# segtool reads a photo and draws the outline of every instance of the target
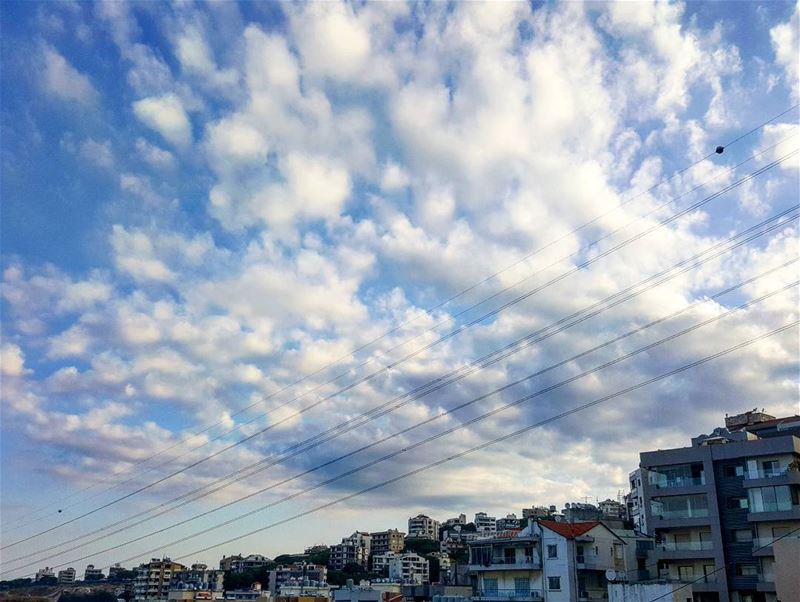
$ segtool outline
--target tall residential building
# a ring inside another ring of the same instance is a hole
[[[355,532],[349,537],[343,538],[341,543],[330,547],[330,553],[329,566],[334,569],[339,570],[343,569],[347,564],[358,564],[367,569],[371,550],[371,538],[369,533],[363,532]]]
[[[408,538],[419,538],[435,540],[439,539],[440,522],[422,514],[416,516],[408,519]]]
[[[198,563],[192,565],[190,569],[175,571],[172,576],[171,585],[172,589],[193,590],[201,590],[213,592],[223,591],[224,587],[224,571],[220,569],[209,569],[206,564]]]
[[[35,576],[35,581],[39,581],[46,578],[51,578],[55,577],[54,571],[50,567],[46,567],[38,570]]]
[[[103,580],[105,577],[100,568],[95,568],[94,564],[88,564],[85,570],[84,577],[84,581],[96,581]]]
[[[496,518],[489,516],[484,512],[479,512],[475,514],[474,523],[476,528],[476,532],[481,536],[494,536],[497,532]]]
[[[428,560],[412,552],[407,552],[400,554],[396,554],[388,559],[388,576],[390,580],[395,580],[405,584],[412,584],[417,585],[429,582],[429,564]]]
[[[223,556],[219,563],[220,570],[227,571],[231,571],[235,573],[242,573],[264,567],[271,563],[270,559],[262,555],[256,554],[252,554],[247,556],[237,555],[227,556]]]
[[[510,513],[504,518],[497,519],[496,524],[496,531],[500,532],[508,530],[519,529],[520,527],[520,520],[514,513]]]
[[[374,555],[390,551],[395,552],[399,552],[403,550],[404,546],[405,534],[396,529],[388,529],[390,530],[370,533],[371,539],[371,553]]]
[[[163,600],[167,599],[173,575],[180,571],[185,571],[187,567],[168,558],[160,559],[154,558],[150,562],[139,565],[133,587],[134,600],[138,602],[148,600]]]
[[[76,578],[76,572],[74,568],[70,567],[63,570],[58,571],[58,584],[67,584],[74,583]]]
[[[775,582],[776,556],[770,542],[800,525],[800,415],[777,419],[760,412],[749,412],[738,416],[726,417],[727,428],[717,428],[710,434],[693,438],[689,447],[640,453],[644,505],[647,524],[656,538],[655,558],[661,578],[685,582],[701,580],[693,584],[694,600],[705,602],[775,602],[778,598]]]
[[[569,523],[538,520],[517,533],[507,532],[491,539],[478,540],[470,543],[470,570],[475,592],[474,600],[484,602],[531,602],[544,600],[556,602],[601,601],[607,596],[606,570],[626,570],[624,548],[626,543],[600,521]]]
[[[285,585],[303,585],[315,586],[327,583],[327,567],[324,565],[319,565],[303,563],[294,563],[286,565],[279,565],[269,573],[269,590],[272,596],[276,595],[281,591],[281,587]]]
[[[647,526],[646,513],[644,507],[644,496],[642,482],[642,473],[641,469],[637,469],[629,474],[630,491],[625,497],[628,517],[633,523],[635,529],[640,532],[645,533],[649,533]]]

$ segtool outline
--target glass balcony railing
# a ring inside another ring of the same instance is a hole
[[[789,470],[776,468],[770,469],[753,469],[745,472],[745,479],[751,480],[775,478],[783,476],[787,474]]]
[[[707,508],[698,508],[696,509],[689,509],[671,510],[663,509],[659,511],[654,510],[655,517],[665,520],[697,518],[705,518],[709,516],[709,512]]]
[[[478,599],[494,601],[502,600],[517,601],[525,602],[543,600],[543,592],[539,590],[521,588],[519,589],[483,589],[476,592],[474,599]]]
[[[657,544],[657,548],[663,551],[696,551],[713,550],[713,541],[703,541],[697,540],[695,541],[684,541],[678,542],[674,541]]]
[[[696,477],[685,476],[669,478],[650,478],[650,484],[656,488],[663,489],[685,487],[703,485],[705,484],[704,474]]]
[[[491,564],[502,564],[506,565],[525,564],[534,564],[534,557],[530,556],[525,556],[523,557],[493,557],[491,560]]]

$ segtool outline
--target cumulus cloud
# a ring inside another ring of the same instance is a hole
[[[43,86],[47,91],[60,99],[70,101],[89,106],[94,104],[100,96],[88,77],[79,71],[71,64],[53,47],[45,44],[42,50],[44,65],[41,73]]]
[[[159,97],[150,97],[134,102],[133,107],[134,113],[143,123],[157,132],[167,141],[179,148],[186,148],[192,141],[191,123],[181,101],[176,94],[167,94]]]
[[[777,25],[770,30],[770,37],[777,62],[784,70],[786,83],[792,92],[795,101],[800,99],[800,70],[798,58],[800,54],[800,2],[797,2],[793,13],[788,22]]]

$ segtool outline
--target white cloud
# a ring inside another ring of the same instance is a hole
[[[77,102],[86,105],[92,105],[96,103],[99,96],[96,90],[87,76],[79,71],[73,66],[52,46],[44,45],[43,50],[43,56],[44,66],[41,72],[45,89],[60,99]]]
[[[800,99],[800,69],[798,56],[800,56],[800,2],[796,2],[794,12],[788,22],[777,25],[770,30],[770,36],[777,63],[784,68],[786,82],[793,95],[795,100]]]
[[[88,138],[81,143],[79,152],[79,156],[84,160],[106,169],[113,169],[115,161],[113,152],[111,142],[107,140],[100,142],[93,140],[95,139]]]
[[[24,355],[21,349],[18,345],[11,343],[3,343],[0,347],[0,370],[4,376],[16,377],[21,376],[26,372],[24,365]]]
[[[131,275],[134,279],[142,281],[170,281],[174,276],[173,272],[156,256],[151,240],[142,231],[129,231],[121,225],[114,225],[110,239],[114,254],[115,264],[120,271]]]
[[[138,138],[135,144],[136,150],[144,161],[152,167],[159,169],[171,169],[175,167],[175,158],[173,154],[168,151],[150,143],[142,138]]]
[[[166,94],[162,96],[146,98],[133,103],[133,109],[135,114],[143,123],[157,132],[167,141],[180,148],[186,148],[192,141],[191,124],[181,101],[176,94]]]

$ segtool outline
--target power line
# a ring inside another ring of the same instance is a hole
[[[469,365],[452,371],[409,392],[398,396],[357,417],[348,420],[285,450],[283,456],[269,460],[261,460],[205,485],[138,513],[82,535],[78,540],[103,532],[187,498],[191,499],[138,522],[141,524],[220,490],[236,482],[300,454],[394,410],[411,401],[429,394],[546,339],[647,291],[774,230],[783,227],[786,221],[781,218],[795,219],[789,213],[797,209],[799,205],[774,215],[723,241],[719,242],[663,271],[653,275],[553,323],[549,326],[537,330],[499,349],[486,354]],[[39,552],[54,549],[64,544],[57,544]],[[240,477],[235,476],[249,469],[255,469]],[[309,442],[313,443],[305,449],[296,449]],[[237,477],[228,483],[217,485],[232,477]],[[115,530],[116,534],[131,527]],[[346,430],[339,429],[352,425]],[[74,538],[68,543],[76,542]],[[451,380],[445,380],[455,375]]]
[[[327,438],[317,441],[305,449],[297,450],[290,454],[272,460],[262,460],[229,474],[209,484],[198,488],[132,516],[82,535],[77,539],[82,539],[103,532],[186,498],[191,498],[175,506],[136,523],[69,549],[76,549],[139,525],[221,490],[237,481],[250,477],[268,468],[300,454],[341,435],[348,431],[333,432],[364,417],[368,418],[348,428],[349,431],[390,412],[413,400],[429,394],[512,355],[534,344],[538,343],[575,325],[593,317],[697,267],[774,230],[783,227],[786,221],[777,221],[788,212],[796,210],[800,204],[791,209],[773,216],[750,228],[710,247],[690,258],[682,261],[670,268],[645,279],[588,307],[578,311],[546,327],[533,332],[515,341],[476,360],[468,367],[471,371],[463,372],[464,368],[460,368],[412,391],[394,398],[359,417],[348,420],[306,441],[312,441],[327,432]],[[798,261],[796,258],[717,293],[709,299],[714,299]],[[206,512],[177,524],[182,524],[227,507],[301,476],[297,476]],[[60,543],[31,554],[15,558],[12,562],[60,547],[65,543]],[[223,485],[214,486],[252,467],[256,469]],[[379,443],[379,441],[326,463],[328,465]],[[519,383],[512,383],[466,404],[473,403],[492,394],[509,388]],[[672,317],[689,309],[691,305],[669,315]],[[458,375],[450,381],[442,380],[454,374]],[[290,447],[288,451],[301,446],[303,442]],[[771,224],[766,230],[760,230],[765,224]],[[431,384],[437,386],[424,390]],[[322,466],[306,471],[312,472]],[[378,414],[372,413],[379,410],[383,411]],[[192,498],[197,492],[204,492]],[[551,330],[556,326],[560,326],[557,330]],[[413,430],[414,426],[403,431]],[[74,539],[66,543],[75,543]],[[713,255],[708,253],[717,250]],[[648,285],[638,290],[642,285]],[[797,216],[788,216],[792,219]]]
[[[596,217],[564,235],[529,253],[522,258],[424,311],[420,314],[403,322],[375,338],[317,370],[298,379],[278,390],[231,414],[229,418],[237,416],[335,365],[390,335],[398,331],[403,327],[417,320],[422,315],[428,315],[486,283],[572,235],[577,233],[643,195],[649,193],[706,160],[713,157],[718,151],[713,151],[645,190],[620,202],[618,206]],[[225,422],[221,420],[175,443],[136,463],[132,468],[139,466],[203,434]],[[800,106],[798,103],[724,144],[721,148],[725,149],[756,132]],[[110,479],[104,479],[98,483],[94,483],[80,490],[74,494],[68,495],[67,499],[86,491]],[[53,505],[49,504],[25,515],[35,514]],[[295,400],[290,400],[272,409],[273,412]],[[108,491],[131,481],[130,479],[100,493]]]
[[[5,549],[45,534],[90,515],[148,489],[211,459],[268,431],[282,423],[306,412],[334,396],[350,390],[362,383],[417,355],[441,342],[451,338],[468,328],[498,314],[508,308],[528,298],[574,273],[587,267],[620,249],[714,200],[723,194],[751,180],[800,152],[796,149],[775,160],[704,198],[685,209],[657,223],[629,238],[582,262],[558,276],[511,300],[479,317],[457,328],[395,362],[347,386],[335,393],[303,408],[293,415],[265,427],[248,436],[157,480],[71,519],[5,546],[0,549]]]
[[[188,558],[234,542],[239,540],[321,511],[341,503],[400,481],[497,444],[582,411],[652,384],[724,356],[762,340],[798,326],[800,321],[796,320],[778,328],[697,360],[592,401],[531,424],[458,453],[449,456],[334,500],[229,539],[175,558],[177,560]],[[165,547],[161,546],[151,551],[144,552],[123,560],[119,562],[129,562],[143,555],[152,553]]]
[[[511,408],[619,363],[716,322],[742,310],[755,305],[797,286],[800,282],[796,281],[785,286],[735,307],[612,360],[504,405],[396,451],[385,455],[334,477],[228,520],[181,539],[177,543],[184,541],[223,527],[297,497],[427,444]],[[515,386],[575,361],[681,314],[707,301],[702,300],[630,331],[603,343],[471,400],[457,405],[430,418],[317,466],[222,506],[103,550],[70,560],[67,564],[81,561],[143,540],[210,514],[216,511],[274,488],[414,430]],[[48,560],[57,556],[103,539],[109,535],[100,538],[37,560],[11,570],[19,570]],[[753,281],[797,261],[793,260],[748,280]],[[711,300],[742,286],[743,282],[716,294]],[[19,557],[8,562],[14,562],[24,557]]]

